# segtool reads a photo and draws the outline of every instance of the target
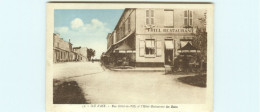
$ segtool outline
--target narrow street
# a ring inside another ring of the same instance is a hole
[[[164,75],[163,76],[164,72],[124,72],[105,70],[105,72],[98,62],[93,63],[89,62],[83,62],[79,63],[65,63],[55,64],[56,69],[54,73],[57,74],[54,78],[58,79],[66,77],[71,77],[68,79],[77,81],[83,90],[85,94],[86,99],[90,100],[90,103],[95,104],[172,104],[176,103],[181,104],[192,104],[204,103],[205,100],[206,88],[202,88],[188,85],[177,81],[177,77],[182,77],[187,75]]]

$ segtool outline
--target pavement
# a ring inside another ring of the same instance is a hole
[[[163,67],[133,67],[135,68],[123,69],[118,69],[120,68],[113,69],[109,69],[113,71],[128,72],[165,72],[165,68]]]
[[[83,62],[85,63],[64,63],[59,65],[55,65],[55,70],[56,78],[62,78],[67,77],[71,80],[77,81],[80,86],[83,90],[85,97],[93,104],[197,104],[204,103],[206,99],[206,88],[197,87],[185,84],[178,81],[177,78],[186,76],[188,75],[164,75],[164,72],[147,72],[113,71],[102,68],[99,63]],[[189,75],[194,75],[193,73]]]

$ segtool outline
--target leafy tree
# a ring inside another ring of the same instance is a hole
[[[196,32],[194,38],[192,42],[194,46],[200,50],[200,53],[198,53],[198,58],[201,64],[200,66],[201,70],[199,71],[206,71],[207,53],[207,39],[206,24],[207,24],[206,19],[206,12],[205,14],[204,12],[205,16],[204,18],[199,18],[199,19],[201,23],[199,24],[203,25],[201,27],[197,27],[196,30]]]
[[[205,29],[201,28],[197,28],[195,36],[192,43],[193,43],[193,44],[196,48],[200,50],[201,54],[200,52],[199,55],[200,59],[202,59],[206,61],[207,59],[207,31],[206,33]]]
[[[87,49],[87,56],[88,60],[90,60],[92,59],[90,58],[95,56],[95,49],[94,51],[91,47],[90,49]]]

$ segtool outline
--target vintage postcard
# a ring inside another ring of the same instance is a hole
[[[160,112],[213,112],[213,24],[214,8],[213,4],[204,4],[150,3],[103,3],[47,3],[47,9],[46,55],[46,112]]]

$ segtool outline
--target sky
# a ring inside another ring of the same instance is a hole
[[[73,45],[73,47],[78,47],[78,46],[90,48],[94,49],[96,52],[95,58],[99,59],[102,52],[106,52],[107,48],[107,40],[106,38],[108,33],[111,33],[114,29],[123,12],[123,9],[56,9],[54,12],[54,33],[59,33],[61,38],[62,38],[66,41],[70,40]]]

